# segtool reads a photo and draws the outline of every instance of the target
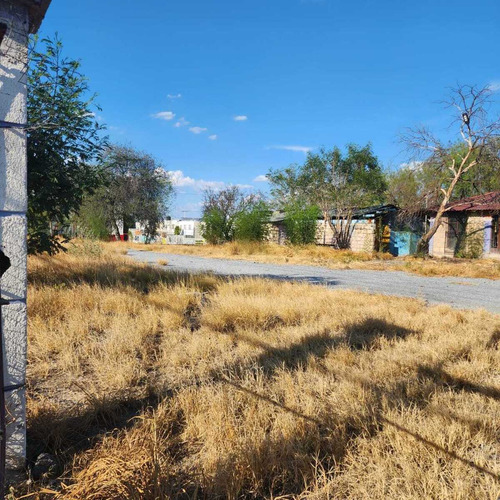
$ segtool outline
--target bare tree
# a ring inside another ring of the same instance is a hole
[[[468,85],[461,85],[451,91],[450,100],[445,103],[447,107],[452,109],[454,117],[451,126],[456,126],[459,137],[464,147],[458,150],[455,144],[444,142],[426,128],[422,127],[411,129],[403,136],[403,140],[416,157],[426,162],[433,163],[439,169],[447,173],[440,188],[441,198],[433,224],[419,241],[417,252],[423,254],[428,253],[429,243],[441,224],[443,215],[447,210],[447,206],[452,197],[456,186],[466,173],[475,168],[481,168],[483,157],[487,155],[500,134],[500,118],[491,118],[489,111],[493,92],[489,86],[479,87]]]

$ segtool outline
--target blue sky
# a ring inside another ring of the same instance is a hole
[[[96,92],[111,140],[152,153],[168,170],[173,171],[178,191],[172,207],[173,216],[198,216],[202,188],[209,185],[239,184],[265,190],[267,183],[258,181],[268,170],[304,160],[307,148],[370,142],[385,168],[396,168],[407,159],[396,137],[407,127],[423,123],[446,135],[447,113],[439,103],[447,94],[447,89],[458,82],[500,86],[500,1],[494,0],[266,0],[89,0],[79,1],[53,0],[40,33],[46,36],[59,32],[67,56],[81,59],[92,90]]]

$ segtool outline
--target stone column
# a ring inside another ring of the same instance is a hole
[[[21,127],[11,126],[7,128],[0,128],[0,246],[11,261],[11,266],[1,279],[0,286],[2,297],[10,301],[9,305],[2,306],[2,321],[4,361],[4,379],[7,410],[7,469],[18,469],[25,465],[25,382],[27,342],[26,335],[27,318],[26,309],[27,267],[26,254],[27,166],[25,130]],[[0,46],[0,120],[21,125],[26,124],[26,79],[27,47],[29,27],[27,10],[21,3],[10,0],[0,0],[0,23],[6,31]]]

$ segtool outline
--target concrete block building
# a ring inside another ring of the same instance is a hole
[[[487,257],[500,259],[500,232],[499,227],[500,205],[500,191],[484,194],[460,200],[449,204],[443,217],[440,226],[430,242],[429,253],[435,257]],[[434,218],[431,216],[430,223],[434,224]]]
[[[353,212],[352,225],[352,234],[350,244],[350,250],[357,252],[389,251],[395,255],[406,255],[412,253],[412,248],[409,242],[412,238],[413,233],[406,231],[399,231],[396,222],[397,207],[393,205],[381,205],[357,209]],[[280,244],[286,244],[287,238],[284,223],[284,213],[276,212],[271,216],[268,241]],[[332,246],[334,238],[333,232],[327,221],[321,216],[317,221],[316,244],[321,245]],[[387,240],[384,245],[383,237],[384,228],[388,229]],[[336,214],[332,212],[332,219],[334,223]]]
[[[25,125],[27,121],[26,106],[27,95],[26,87],[27,51],[29,34],[37,32],[51,0],[0,0],[0,249],[10,260],[10,267],[1,278],[0,285],[1,297],[7,302],[2,306],[1,325],[3,345],[3,372],[7,427],[7,468],[14,469],[23,467],[25,460],[25,380],[27,343],[26,338],[26,298],[27,280],[26,257],[27,165]]]

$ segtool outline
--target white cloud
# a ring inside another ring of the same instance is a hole
[[[263,175],[259,175],[253,179],[253,182],[268,182],[268,180],[267,176],[262,174]]]
[[[423,164],[425,162],[421,161],[411,161],[407,163],[401,163],[400,168],[407,169],[414,171],[418,170]]]
[[[208,136],[209,139],[214,141],[215,140],[219,137],[215,134],[213,134]]]
[[[207,188],[220,189],[224,187],[225,183],[221,181],[208,181],[201,179],[195,179],[189,176],[185,176],[182,170],[176,170],[174,171],[169,171],[170,178],[174,186],[179,187],[189,187],[199,191],[203,190]]]
[[[168,171],[167,173],[173,185],[178,188],[190,188],[198,192],[208,188],[219,190],[229,185],[222,181],[210,181],[202,179],[197,179],[184,175],[183,170],[177,170],[173,171]],[[247,184],[237,184],[235,185],[242,189],[253,189],[254,186]],[[180,194],[186,194],[185,192]]]
[[[187,125],[191,122],[187,121],[184,117],[182,117],[178,119],[178,121],[173,126],[177,128],[182,127]]]
[[[313,149],[312,147],[296,145],[275,145],[267,148],[268,149],[275,149],[291,151],[297,152],[301,152],[305,154],[312,150]]]
[[[494,92],[500,91],[500,81],[496,80],[498,81],[494,81],[490,82],[488,86],[491,91]]]
[[[171,111],[162,111],[152,115],[152,117],[168,121],[172,120],[175,116],[175,115],[176,114]]]
[[[110,125],[107,127],[110,132],[114,132],[116,134],[123,135],[125,132],[122,128],[117,126]]]
[[[249,118],[245,115],[238,115],[233,117],[234,121],[245,121]]]
[[[178,99],[182,97],[183,96],[179,93],[175,94],[169,94],[167,95],[168,99]]]
[[[207,128],[196,126],[189,128],[189,131],[195,134],[200,134],[208,130],[207,129]]]

